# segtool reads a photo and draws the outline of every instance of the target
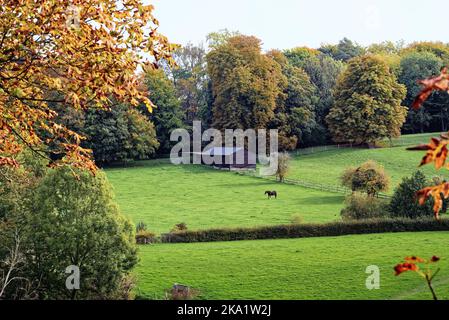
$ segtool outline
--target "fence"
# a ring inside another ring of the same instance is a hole
[[[286,178],[284,181],[285,184],[296,185],[306,188],[322,191],[337,193],[348,195],[353,193],[353,191],[347,188],[333,185],[329,185],[316,183],[295,179]],[[238,171],[237,174],[247,176],[273,181],[276,181],[276,178],[272,176],[262,176],[258,175],[256,171],[247,172],[249,171]],[[392,197],[389,195],[384,193],[380,193],[376,196],[379,198],[385,199],[389,199]]]

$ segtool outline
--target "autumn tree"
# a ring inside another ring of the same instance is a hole
[[[57,115],[48,102],[63,103],[66,107],[81,110],[93,107],[105,109],[112,106],[113,99],[136,106],[142,101],[151,109],[152,105],[146,93],[139,90],[139,79],[136,73],[137,67],[150,68],[160,59],[169,59],[174,47],[156,30],[159,23],[153,15],[153,5],[144,5],[141,0],[119,1],[113,0],[57,1],[53,0],[23,1],[1,0],[0,20],[0,164],[18,165],[14,158],[25,145],[44,158],[48,156],[47,152],[60,155],[49,165],[54,166],[65,164],[95,170],[90,151],[80,146],[83,137],[54,121]],[[40,148],[42,144],[52,147],[47,150]]]
[[[267,54],[281,66],[282,73],[284,77],[283,81],[279,84],[283,91],[281,95],[279,95],[274,118],[270,123],[270,127],[279,130],[279,148],[282,150],[293,150],[299,145],[303,146],[308,144],[311,139],[312,133],[316,126],[315,112],[313,102],[316,89],[310,81],[310,79],[303,69],[293,66],[282,52],[274,50]]]
[[[176,93],[176,90],[173,84],[167,77],[163,70],[159,69],[160,70],[149,70],[145,76],[145,84],[147,87],[150,94],[151,101],[157,106],[151,113],[146,110],[145,106],[141,107],[142,111],[155,126],[157,138],[160,144],[158,152],[161,153],[170,153],[171,146],[170,135],[173,130],[185,127],[183,122],[184,116],[181,107],[181,102]]]
[[[282,91],[279,85],[283,78],[280,65],[272,59],[261,52],[261,40],[251,36],[237,36],[229,39],[223,44],[214,49],[207,55],[208,73],[211,79],[213,98],[213,126],[220,130],[228,128],[236,129],[261,128],[266,128],[268,123],[273,119],[277,100]]]
[[[407,108],[400,105],[407,91],[403,85],[398,84],[395,76],[391,73],[387,64],[379,58],[372,56],[362,56],[350,61],[348,67],[339,79],[335,91],[335,102],[326,119],[334,142],[346,142],[358,144],[370,144],[385,138],[398,137],[407,113]]]
[[[370,160],[355,168],[351,167],[346,169],[343,173],[340,179],[343,186],[347,187],[354,192],[357,191],[364,192],[369,196],[373,197],[379,194],[379,192],[383,192],[388,191],[390,183],[390,179],[385,172],[384,168],[375,162]]]

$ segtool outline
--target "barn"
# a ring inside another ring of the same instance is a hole
[[[237,170],[247,170],[256,169],[256,156],[254,153],[250,152],[244,148],[232,147],[214,147],[203,152],[202,155],[217,157],[221,159],[220,163],[213,163],[212,166],[220,169]],[[203,165],[204,163],[204,159],[203,157]]]

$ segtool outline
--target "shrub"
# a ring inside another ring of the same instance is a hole
[[[147,244],[156,242],[156,238],[155,234],[146,230],[141,230],[136,233],[136,243],[139,244]]]
[[[138,233],[142,231],[146,231],[147,229],[147,225],[143,222],[139,222],[138,224],[137,222],[136,229],[136,233]]]
[[[204,242],[227,241],[297,238],[337,236],[359,234],[367,234],[395,232],[442,231],[449,231],[449,219],[443,219],[439,222],[434,219],[428,218],[417,219],[401,218],[385,218],[383,219],[355,220],[334,222],[325,224],[319,224],[283,225],[252,228],[218,229],[191,231],[187,231],[174,234],[162,234],[161,241],[165,243],[181,243]]]
[[[417,171],[410,177],[405,177],[395,191],[390,204],[390,210],[392,217],[407,217],[411,218],[424,217],[430,217],[434,215],[433,208],[433,199],[428,200],[422,207],[418,202],[416,194],[419,190],[423,189],[432,183],[426,177],[421,171]],[[435,177],[432,182],[438,182],[439,178]],[[447,205],[443,205],[444,210],[447,206]],[[444,203],[447,204],[447,200],[444,200]]]
[[[172,229],[171,232],[174,233],[183,232],[187,230],[188,229],[186,223],[178,223],[180,224],[176,224]]]
[[[370,197],[361,194],[355,193],[346,198],[346,204],[345,208],[341,212],[341,217],[345,220],[353,220],[377,218],[383,217],[388,215],[388,205],[389,205],[387,200]]]
[[[376,196],[379,192],[383,192],[388,191],[390,180],[385,171],[383,167],[375,162],[376,161],[369,160],[357,168],[349,168],[345,170],[341,177],[341,181],[342,185],[352,190],[353,192],[358,191],[363,192],[367,194],[372,197]]]

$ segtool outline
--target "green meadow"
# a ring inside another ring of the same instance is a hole
[[[323,238],[181,244],[156,244],[139,247],[140,262],[135,271],[138,297],[148,299],[163,299],[165,290],[177,282],[199,289],[200,299],[430,299],[425,283],[415,274],[406,274],[395,278],[392,268],[407,255],[441,255],[443,269],[436,283],[437,290],[446,298],[449,291],[449,232],[417,233],[359,235]],[[229,227],[247,227],[286,224],[299,217],[303,223],[321,223],[339,220],[345,195],[274,182],[276,181],[191,165],[174,166],[167,160],[141,161],[130,167],[106,169],[107,175],[113,186],[121,210],[136,223],[145,222],[149,230],[159,234],[167,232],[176,224],[185,222],[190,230]],[[396,147],[377,149],[337,149],[294,157],[289,177],[320,184],[337,185],[340,174],[347,167],[372,159],[383,165],[392,179],[393,187],[416,169],[424,153],[406,151],[406,145],[425,143],[434,134],[403,136]],[[367,290],[365,268],[370,265],[378,265],[381,271],[381,289]],[[276,190],[279,194],[278,199],[268,200],[264,194],[265,190]],[[429,177],[437,173],[429,166],[422,169]]]
[[[399,277],[394,276],[393,267],[405,257],[414,254],[426,257],[435,254],[446,258],[441,261],[442,270],[435,283],[436,291],[440,294],[440,298],[449,298],[449,261],[448,254],[449,232],[424,233],[380,234],[319,238],[185,244],[163,244],[140,247],[141,262],[135,271],[139,282],[137,293],[140,297],[150,299],[160,299],[164,297],[164,292],[175,283],[186,284],[200,291],[199,299],[379,299],[431,299],[430,295],[424,281],[416,274],[404,274]],[[380,290],[367,290],[365,283],[367,277],[366,268],[371,265],[380,267]]]

